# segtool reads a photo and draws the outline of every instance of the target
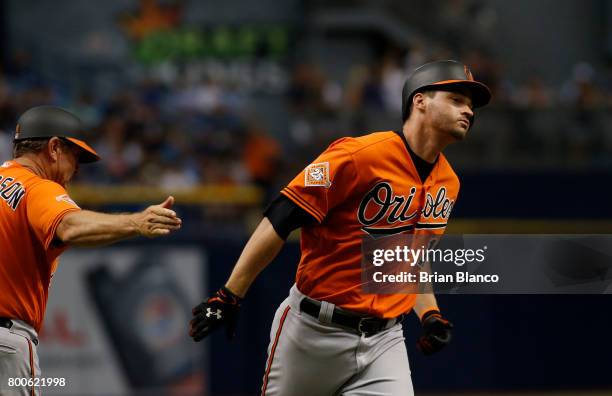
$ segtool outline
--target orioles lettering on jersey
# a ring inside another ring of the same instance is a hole
[[[423,209],[423,216],[426,218],[441,219],[445,219],[447,220],[454,205],[454,201],[447,198],[446,195],[446,187],[441,187],[438,191],[434,200],[433,196],[427,192],[425,205]]]
[[[370,234],[383,234],[388,235],[415,229],[421,229],[442,228],[446,226],[446,221],[434,223],[419,222],[415,224],[397,225],[402,223],[409,222],[419,216],[418,204],[412,205],[417,191],[415,186],[411,187],[408,196],[394,194],[392,185],[387,182],[379,182],[371,191],[367,193],[361,201],[357,215],[359,222],[363,225],[362,230]],[[421,212],[423,219],[447,220],[455,202],[446,196],[447,187],[441,187],[434,198],[430,192],[426,193],[425,204]],[[370,227],[383,220],[392,227]],[[374,211],[374,215],[369,218],[366,213]]]

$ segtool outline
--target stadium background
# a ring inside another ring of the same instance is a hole
[[[463,184],[448,233],[611,233],[610,184],[612,169],[612,7],[606,0],[516,1],[453,0],[419,1],[313,0],[138,1],[2,0],[0,4],[0,159],[11,158],[12,133],[19,113],[32,106],[52,103],[75,111],[87,125],[91,143],[105,159],[97,165],[82,167],[70,193],[83,207],[108,211],[134,210],[175,194],[185,227],[173,237],[153,242],[137,240],[104,250],[74,250],[66,254],[54,279],[40,351],[44,376],[67,378],[68,388],[46,389],[46,393],[85,395],[166,394],[256,395],[262,377],[272,315],[291,285],[300,250],[294,238],[260,278],[245,301],[236,341],[228,343],[222,335],[215,335],[205,344],[192,344],[186,333],[190,307],[224,281],[267,201],[298,171],[336,137],[400,128],[400,87],[407,72],[428,60],[455,58],[470,64],[476,77],[494,90],[493,104],[479,113],[468,140],[447,152]],[[418,394],[530,394],[567,395],[612,394],[610,296],[440,296],[440,305],[456,325],[454,343],[440,355],[424,359],[413,348],[419,326],[412,316],[405,323],[413,379]]]

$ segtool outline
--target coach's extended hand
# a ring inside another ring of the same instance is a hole
[[[228,288],[222,287],[211,297],[194,308],[192,312],[194,316],[190,323],[190,327],[189,334],[196,343],[200,341],[217,328],[223,325],[226,327],[226,334],[230,340],[234,337],[237,322],[237,318],[242,299],[231,292]]]
[[[430,355],[440,350],[448,344],[451,340],[451,331],[453,327],[452,323],[442,317],[440,312],[436,310],[430,310],[424,314],[421,320],[422,324],[423,332],[417,343],[417,347],[424,355]]]

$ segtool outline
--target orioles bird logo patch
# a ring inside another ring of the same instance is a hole
[[[331,184],[329,173],[329,162],[324,162],[322,163],[315,163],[308,166],[305,170],[305,186],[310,186],[329,187]]]

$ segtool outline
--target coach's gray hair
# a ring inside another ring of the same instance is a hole
[[[49,137],[44,139],[27,139],[18,141],[14,143],[13,154],[14,158],[17,158],[29,153],[37,154],[38,153],[45,149],[46,146],[50,139]]]

